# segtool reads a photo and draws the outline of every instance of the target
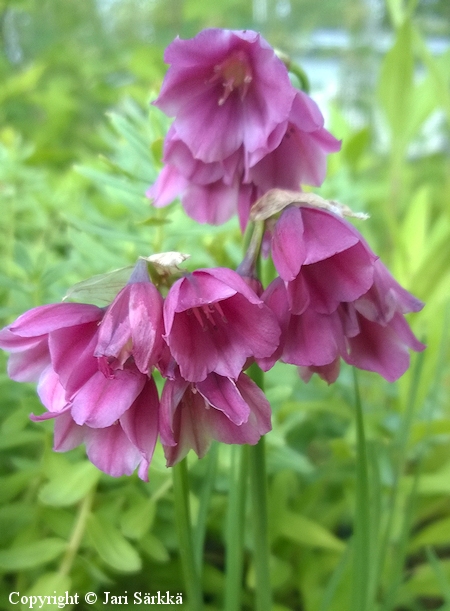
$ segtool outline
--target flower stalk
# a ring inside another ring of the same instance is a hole
[[[203,599],[202,588],[195,556],[194,549],[189,506],[189,491],[188,472],[185,458],[172,467],[174,496],[175,518],[183,576],[189,603],[189,607],[191,611],[202,611],[203,607]]]

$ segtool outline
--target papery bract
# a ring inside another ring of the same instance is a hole
[[[175,379],[166,381],[161,398],[161,438],[168,466],[172,466],[183,458],[191,448],[200,458],[204,456],[213,440],[231,444],[256,444],[261,436],[271,430],[271,411],[270,406],[262,390],[245,374],[241,374],[236,381],[210,372],[204,381],[193,384],[184,380],[178,375]]]

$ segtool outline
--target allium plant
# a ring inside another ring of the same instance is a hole
[[[113,476],[130,475],[136,468],[145,481],[159,435],[169,467],[174,466],[174,482],[181,536],[180,549],[192,609],[202,610],[199,570],[192,555],[187,512],[185,457],[192,448],[201,459],[213,442],[253,446],[250,463],[255,531],[256,602],[258,611],[271,609],[265,498],[263,436],[271,429],[271,409],[263,391],[263,373],[279,362],[295,365],[306,383],[315,372],[330,384],[337,380],[341,361],[377,373],[392,383],[409,367],[409,350],[423,350],[403,316],[424,306],[397,283],[352,224],[342,217],[353,214],[345,207],[302,191],[304,185],[319,187],[325,178],[327,154],[338,151],[341,143],[324,128],[324,119],[314,100],[291,84],[288,71],[269,44],[256,32],[209,29],[190,40],[175,39],[164,55],[170,66],[155,105],[174,119],[164,143],[163,169],[148,193],[155,206],[165,206],[179,196],[188,215],[202,223],[220,224],[237,214],[243,231],[248,224],[251,237],[241,265],[235,271],[224,267],[183,270],[176,265],[187,257],[178,253],[164,253],[139,259],[128,282],[107,307],[67,302],[33,308],[0,332],[0,347],[11,353],[7,370],[13,380],[38,383],[37,392],[46,411],[32,420],[55,419],[54,450],[67,451],[84,442],[88,457],[98,468]],[[272,259],[276,274],[264,287],[259,273],[262,251]],[[235,599],[242,578],[233,571],[227,577],[227,600]],[[165,381],[160,399],[153,375]]]

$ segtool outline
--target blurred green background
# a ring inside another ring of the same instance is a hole
[[[270,43],[293,57],[309,75],[312,96],[322,106],[327,126],[344,144],[341,152],[330,157],[328,176],[320,194],[371,214],[371,220],[354,222],[405,288],[426,302],[425,310],[409,318],[414,331],[429,346],[423,355],[413,357],[411,370],[396,384],[389,385],[373,373],[358,374],[366,427],[364,457],[356,444],[355,397],[351,370],[345,366],[337,383],[330,387],[316,378],[305,386],[292,366],[276,366],[267,376],[267,394],[273,407],[273,430],[267,437],[271,558],[276,611],[416,611],[450,608],[450,129],[450,5],[449,1],[335,0],[128,0],[0,0],[0,229],[0,317],[5,325],[29,307],[60,300],[71,283],[133,263],[137,256],[173,249],[192,254],[187,267],[240,264],[243,243],[235,220],[217,228],[196,226],[176,205],[160,210],[151,209],[143,193],[158,173],[167,119],[148,104],[157,94],[164,73],[163,48],[177,35],[189,38],[205,27],[250,28],[260,30]],[[101,474],[86,460],[82,447],[64,455],[52,453],[52,423],[29,423],[28,413],[43,411],[32,385],[11,383],[6,374],[6,355],[0,357],[0,609],[20,608],[9,604],[8,593],[45,594],[56,592],[184,592],[175,538],[171,476],[159,447],[146,485],[134,477],[114,479]],[[203,579],[208,610],[222,609],[230,466],[240,450],[223,446],[201,461],[190,457],[193,520],[201,520],[205,486],[216,468],[207,515]],[[254,609],[254,574],[250,554],[246,552],[243,611]],[[251,550],[251,511],[245,519],[246,549]],[[359,470],[365,457],[369,479],[365,486]],[[81,602],[76,609],[94,608]]]

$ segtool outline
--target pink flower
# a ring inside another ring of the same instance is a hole
[[[159,429],[159,401],[155,383],[152,378],[145,379],[143,375],[144,383],[140,392],[117,420],[107,426],[95,428],[86,424],[77,424],[73,417],[70,404],[41,416],[31,416],[32,420],[39,421],[55,417],[54,450],[60,452],[68,451],[85,442],[88,458],[96,467],[112,476],[131,475],[136,468],[141,479],[148,482],[148,470],[153,454]],[[52,382],[54,397],[63,398],[64,390],[54,375]],[[114,390],[114,383],[108,380],[104,383]],[[48,379],[45,391],[49,391]],[[107,399],[111,402],[111,393]],[[52,407],[56,407],[54,399]]]
[[[270,310],[237,273],[225,268],[199,269],[177,281],[170,290],[164,304],[165,339],[184,379],[193,382],[201,382],[212,372],[235,379],[239,376],[248,357],[263,357],[271,355],[278,345],[280,331],[276,319]]]
[[[341,147],[341,142],[332,136],[324,127],[324,119],[316,103],[304,92],[297,91],[288,119],[288,123],[278,146],[269,153],[262,157],[258,163],[252,164],[248,173],[248,181],[258,187],[258,198],[272,188],[280,188],[292,190],[298,190],[302,184],[319,186],[324,182],[326,171],[326,154],[339,151]]]
[[[269,358],[259,359],[260,366],[268,370],[277,359],[300,366],[303,379],[307,380],[316,372],[330,383],[337,379],[339,358],[360,368],[378,372],[389,381],[393,381],[402,375],[409,366],[409,349],[423,350],[424,346],[415,338],[402,314],[420,310],[424,305],[398,285],[383,265],[372,252],[360,234],[349,223],[327,211],[313,208],[291,206],[284,210],[274,228],[272,242],[272,254],[275,266],[280,276],[266,290],[262,298],[275,314],[282,332],[279,347]]]
[[[166,381],[161,398],[161,440],[163,444],[168,466],[172,466],[183,458],[192,448],[200,458],[205,455],[213,439],[227,444],[256,444],[261,436],[271,429],[271,408],[261,389],[246,374],[241,374],[236,381],[211,373],[202,381],[194,384],[184,380],[179,376]]]
[[[61,330],[63,334],[68,328],[89,325],[96,326],[103,315],[103,311],[95,305],[71,303],[60,303],[36,307],[20,316],[17,320],[0,331],[0,348],[11,353],[8,363],[8,375],[13,379],[20,382],[30,382],[37,381],[42,372],[50,362],[49,338],[54,333]]]
[[[186,213],[195,220],[202,223],[221,224],[238,212],[242,231],[246,227],[252,203],[271,188],[300,189],[301,184],[321,185],[325,177],[327,154],[340,150],[340,143],[323,126],[324,120],[315,102],[304,93],[297,91],[287,121],[278,125],[269,137],[266,148],[246,155],[242,148],[223,160],[209,163],[196,159],[172,126],[167,135],[163,160],[165,165],[156,182],[147,192],[156,207],[163,207],[179,196]]]
[[[206,29],[192,39],[186,40],[175,39],[166,49],[165,61],[171,65],[165,77],[159,97],[154,103],[169,116],[175,116],[174,127],[180,140],[185,143],[194,158],[207,163],[221,161],[228,158],[242,147],[245,159],[247,154],[266,155],[270,135],[279,125],[285,122],[291,108],[295,92],[290,83],[286,68],[270,46],[258,33],[249,30],[237,31],[218,29]]]
[[[104,316],[98,331],[98,342],[93,355],[99,357],[106,373],[109,369],[122,368],[131,355],[137,367],[143,373],[147,373],[151,367],[155,366],[159,358],[164,344],[163,337],[163,321],[162,314],[163,300],[161,295],[149,278],[146,261],[139,260],[127,284],[119,293],[107,310]]]
[[[113,475],[130,474],[138,465],[140,478],[145,479],[158,432],[159,404],[154,381],[137,368],[132,357],[128,358],[121,354],[121,369],[105,369],[94,354],[99,341],[99,326],[105,311],[89,304],[62,303],[35,308],[26,313],[0,332],[0,347],[11,352],[9,373],[17,381],[38,381],[38,394],[48,413],[32,418],[36,420],[55,418],[55,449],[63,451],[85,442],[89,458],[101,469]],[[143,362],[151,352],[151,348],[146,348],[136,354],[144,354]],[[133,328],[134,336],[145,342],[136,330],[139,326],[138,321]],[[117,314],[118,323],[128,324]],[[134,301],[135,310],[139,308],[139,299]],[[116,339],[113,329],[111,342]]]

